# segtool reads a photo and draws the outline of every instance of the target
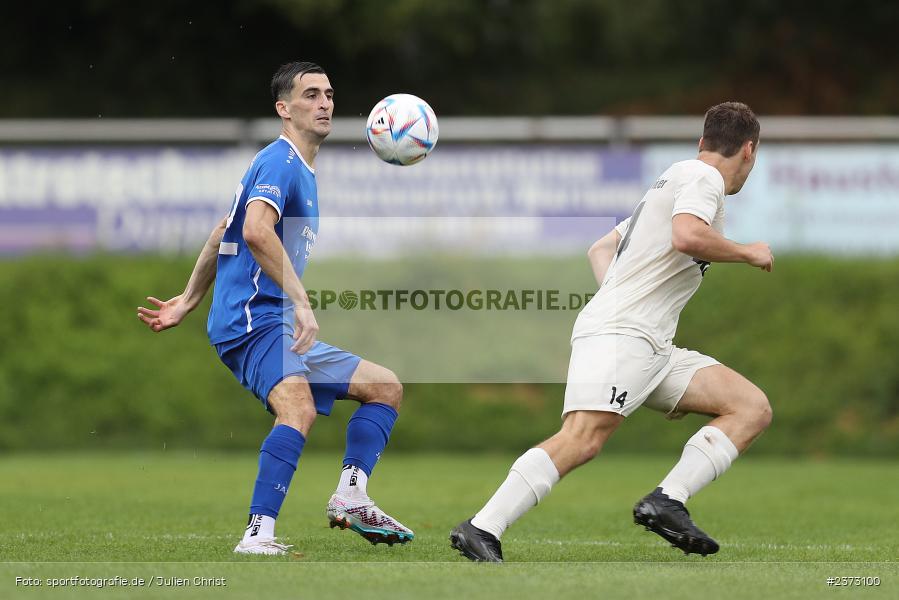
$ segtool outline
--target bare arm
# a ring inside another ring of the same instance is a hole
[[[226,227],[226,219],[222,219],[211,233],[198,258],[184,291],[179,295],[167,301],[162,301],[154,297],[147,297],[148,301],[156,306],[159,310],[154,310],[143,307],[138,307],[138,318],[146,324],[153,332],[159,332],[178,325],[186,315],[195,309],[205,296],[216,275],[218,250]]]
[[[184,291],[181,295],[191,311],[199,305],[215,278],[216,274],[219,247],[225,231],[227,219],[222,219],[211,233],[198,258]]]
[[[299,278],[293,268],[286,251],[274,228],[279,218],[277,213],[273,207],[264,202],[256,201],[248,204],[243,229],[243,236],[253,256],[264,272],[284,291],[295,307],[295,330],[294,337],[296,341],[292,348],[293,352],[304,353],[309,349],[315,340],[318,330],[318,325],[312,312],[307,293]]]
[[[756,242],[752,244],[740,244],[727,239],[703,220],[691,214],[683,213],[674,215],[672,222],[672,244],[675,249],[694,258],[710,262],[740,262],[749,264],[770,272],[773,266],[773,257],[769,245],[763,242]]]
[[[589,248],[588,253],[589,261],[598,285],[601,286],[610,265],[613,260],[619,244],[621,240],[621,236],[617,230],[614,229],[598,240]]]

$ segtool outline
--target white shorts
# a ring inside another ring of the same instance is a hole
[[[720,364],[717,360],[693,351],[671,346],[657,353],[646,339],[623,335],[606,334],[573,339],[564,404],[563,415],[576,410],[607,411],[627,416],[642,405],[667,414],[668,418],[678,418],[684,416],[675,410],[696,371],[704,367]]]

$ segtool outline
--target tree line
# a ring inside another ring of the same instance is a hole
[[[439,114],[466,115],[607,114],[696,114],[717,101],[741,98],[763,114],[887,114],[899,111],[899,80],[895,76],[899,4],[875,0],[792,2],[761,0],[740,4],[711,0],[672,2],[664,0],[236,0],[216,2],[82,0],[58,4],[51,12],[39,3],[17,3],[0,22],[0,81],[0,118],[57,117],[263,116],[271,113],[268,79],[281,62],[297,59],[316,61],[327,69],[336,90],[337,115],[366,114],[379,97],[402,90],[426,97]]]

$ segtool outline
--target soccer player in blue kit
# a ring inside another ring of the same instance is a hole
[[[208,320],[208,335],[222,361],[275,417],[275,426],[261,445],[258,475],[254,486],[246,531],[234,551],[246,554],[285,554],[289,547],[275,538],[274,525],[316,414],[329,415],[336,399],[351,399],[361,403],[347,425],[346,452],[337,489],[328,504],[326,513],[332,527],[350,528],[373,543],[406,543],[415,537],[412,531],[379,509],[366,493],[367,481],[389,438],[401,404],[403,389],[394,372],[316,339],[319,329],[301,278],[318,233],[318,198],[313,164],[320,146],[331,130],[333,90],[323,68],[308,62],[294,62],[283,65],[273,76],[271,87],[276,111],[282,121],[282,135],[256,155],[238,187],[230,214],[216,226],[203,248],[183,293],[165,302],[149,296],[156,309],[138,307],[138,318],[156,333],[175,326],[200,303],[214,279],[214,296]]]

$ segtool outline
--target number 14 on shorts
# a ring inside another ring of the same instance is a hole
[[[613,404],[618,403],[620,408],[623,407],[627,396],[627,391],[622,391],[621,394],[616,395],[617,393],[617,387],[612,385],[611,398],[609,404]]]

